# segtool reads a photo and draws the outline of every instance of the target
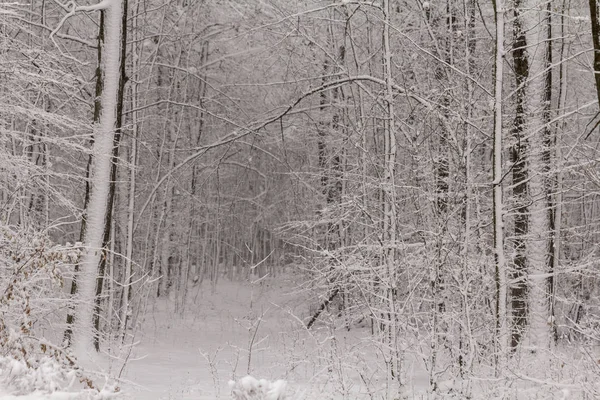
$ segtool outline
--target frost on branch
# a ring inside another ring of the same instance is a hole
[[[229,381],[229,384],[232,390],[232,399],[237,400],[286,400],[286,395],[285,393],[287,384],[286,381],[278,380],[273,382],[263,379],[258,380],[251,376],[247,376],[236,381]]]

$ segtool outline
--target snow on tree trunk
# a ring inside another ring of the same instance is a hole
[[[122,0],[104,0],[99,6],[103,5],[106,13],[105,26],[105,40],[103,47],[104,90],[101,99],[102,109],[99,122],[94,129],[93,163],[91,178],[91,195],[88,207],[87,221],[87,229],[84,245],[86,250],[82,257],[81,266],[78,276],[79,290],[76,297],[77,303],[73,341],[74,350],[79,359],[85,360],[92,350],[93,336],[92,318],[93,314],[97,270],[102,252],[102,244],[110,183],[111,160],[116,119],[116,110],[120,70],[120,47]]]
[[[130,162],[131,168],[130,172],[128,208],[127,211],[128,215],[127,232],[127,241],[124,280],[122,281],[123,286],[122,303],[120,321],[120,331],[121,338],[124,338],[128,323],[129,309],[130,284],[132,268],[133,246],[134,213],[135,197],[136,169],[135,171],[137,152],[137,129],[136,122],[133,123],[134,134],[132,138],[130,157]]]
[[[494,247],[496,267],[496,314],[497,346],[497,376],[505,373],[508,342],[507,317],[507,272],[504,248],[504,233],[502,187],[502,95],[504,51],[504,1],[497,1],[496,6],[496,35],[495,74],[494,129],[493,162],[493,214],[494,236]]]
[[[544,71],[546,67],[545,42],[547,38],[546,11],[542,3],[538,0],[530,0],[523,3],[523,28],[526,33],[527,50],[530,67],[529,72],[527,113],[529,117],[528,126],[531,146],[530,161],[530,176],[529,189],[532,202],[530,209],[530,223],[527,253],[529,261],[529,298],[530,320],[529,344],[533,349],[549,349],[551,336],[548,323],[549,313],[547,294],[547,247],[549,232],[549,221],[546,206],[545,184],[543,175],[544,119],[543,121],[545,78]]]
[[[387,296],[390,318],[388,332],[390,355],[388,378],[395,382],[388,384],[389,395],[396,395],[401,385],[401,356],[398,349],[396,300],[397,282],[397,274],[395,260],[396,233],[397,229],[396,218],[397,214],[396,205],[395,173],[397,148],[395,134],[395,117],[393,93],[392,63],[391,59],[392,55],[389,29],[391,13],[390,0],[384,0],[383,5],[384,18],[383,37],[384,52],[383,57],[384,64],[385,96],[386,111],[384,147],[385,166],[384,175],[384,227],[383,231],[385,248],[384,257],[388,272],[388,281]]]
[[[527,198],[528,181],[527,158],[526,150],[528,141],[525,136],[525,131],[527,95],[527,87],[526,83],[529,75],[529,64],[526,51],[526,38],[522,26],[522,20],[520,8],[521,0],[515,0],[514,4],[515,8],[513,21],[514,41],[512,54],[516,87],[514,99],[515,107],[515,116],[512,128],[512,144],[510,150],[510,160],[512,167],[512,196],[515,202],[515,208],[513,220],[513,253],[512,260],[513,268],[510,274],[510,285],[509,289],[511,324],[511,348],[516,349],[521,342],[524,331],[527,325],[527,287],[526,276],[527,268],[526,237],[528,230],[528,225],[529,202]]]

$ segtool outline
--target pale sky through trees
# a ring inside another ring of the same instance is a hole
[[[600,196],[600,7],[595,0],[409,0],[341,1],[319,0],[19,0],[0,3],[0,399],[344,399],[600,399]]]

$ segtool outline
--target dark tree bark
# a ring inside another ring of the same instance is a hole
[[[120,75],[118,92],[116,128],[113,143],[113,147],[110,188],[108,200],[103,239],[103,253],[98,270],[96,286],[95,308],[94,309],[93,324],[95,329],[94,344],[95,350],[99,352],[100,304],[101,297],[104,281],[104,276],[106,268],[106,262],[108,258],[107,250],[109,246],[112,223],[112,218],[116,186],[118,159],[120,142],[122,135],[123,106],[124,102],[124,89],[127,81],[126,70],[127,30],[128,0],[124,0],[123,4],[121,44]]]
[[[513,197],[517,203],[514,222],[514,246],[515,254],[510,276],[511,284],[509,290],[512,322],[511,327],[511,349],[516,349],[520,342],[527,323],[527,285],[526,281],[527,267],[525,236],[528,230],[527,183],[528,175],[526,158],[527,142],[524,136],[526,89],[526,84],[529,74],[529,68],[527,56],[525,50],[527,45],[525,35],[522,29],[520,13],[520,0],[515,1],[513,30],[515,39],[513,54],[514,69],[517,88],[515,95],[516,107],[515,119],[513,125],[512,134],[514,143],[510,150],[510,159],[512,166]]]
[[[307,329],[310,329],[312,326],[316,321],[320,315],[325,309],[335,298],[338,294],[339,292],[339,288],[335,288],[330,294],[327,299],[326,298],[311,318],[307,324]]]
[[[96,82],[95,89],[93,123],[96,124],[99,122],[102,106],[100,99],[103,91],[103,74],[101,66],[102,58],[102,44],[104,41],[104,20],[105,12],[100,10],[99,26],[99,30],[97,38],[97,67],[95,73]],[[93,157],[91,153],[87,160],[86,171],[85,190],[82,217],[80,229],[80,237],[79,241],[83,244],[86,234],[86,216],[90,197],[91,185],[90,178],[93,161]],[[70,304],[66,319],[67,327],[64,333],[64,342],[69,346],[71,342],[73,332],[72,327],[74,320],[74,304]],[[78,290],[76,278],[80,269],[80,265],[78,262],[75,266],[73,279],[71,283],[70,294],[73,299]],[[94,139],[93,136],[89,145],[93,147]]]
[[[553,63],[552,48],[552,23],[551,2],[547,3],[547,16],[546,67],[545,78],[543,120],[545,124],[544,130],[543,171],[546,176],[546,190],[545,190],[550,233],[548,240],[548,247],[547,270],[549,271],[548,286],[550,312],[550,316],[554,319],[554,315],[555,277],[554,276],[556,236],[561,234],[557,230],[555,224],[555,210],[556,206],[553,194],[556,190],[556,181],[551,174],[550,166],[554,165],[553,158],[553,150],[556,145],[556,138],[550,124],[552,117],[552,99],[553,93],[552,88],[553,78],[552,61]],[[552,329],[554,340],[558,339],[556,327],[552,322]]]
[[[445,62],[437,65],[435,71],[435,77],[438,82],[442,94],[440,102],[442,106],[440,111],[441,119],[439,126],[438,148],[434,164],[436,201],[435,206],[437,222],[437,235],[436,246],[437,256],[433,278],[430,283],[434,302],[433,319],[434,339],[431,344],[431,358],[432,372],[437,366],[438,350],[443,336],[441,332],[448,330],[448,325],[442,317],[446,310],[446,300],[447,294],[446,281],[447,275],[444,264],[447,257],[447,250],[443,244],[448,231],[449,209],[449,175],[450,171],[449,154],[449,134],[445,120],[447,120],[451,99],[448,89],[452,84],[449,79],[451,75],[446,65],[454,65],[453,52],[454,32],[458,29],[456,13],[451,1],[447,0],[445,6],[445,26],[440,27],[437,20],[433,20],[431,24],[435,31],[439,32],[443,43],[437,56]],[[435,392],[438,388],[434,376],[430,374],[430,385]]]
[[[127,0],[124,0],[124,7],[122,37],[121,64],[121,72],[117,108],[117,121],[116,132],[113,144],[113,156],[111,170],[110,194],[108,198],[105,228],[103,240],[103,248],[106,249],[110,240],[110,235],[117,168],[118,151],[121,135],[123,108],[124,86],[126,81],[125,70],[126,48],[126,30]],[[103,89],[104,76],[101,68],[102,54],[102,44],[104,40],[104,11],[100,11],[100,16],[98,40],[96,79],[93,122],[98,123],[102,109],[102,105],[100,100]],[[96,287],[96,295],[93,322],[95,330],[94,343],[95,349],[99,351],[99,338],[98,334],[99,324],[100,299],[107,256],[105,250],[100,262]],[[80,233],[80,241],[83,242],[86,234],[86,216],[90,195],[90,172],[94,157],[90,154],[86,168],[86,184],[82,219]],[[67,316],[67,327],[64,334],[64,338],[67,344],[70,344],[72,335],[72,325],[74,321],[74,315],[72,307]],[[69,293],[73,296],[77,293],[77,281],[74,276]],[[76,263],[75,270],[75,276],[81,267]]]
[[[330,122],[320,122],[317,129],[318,137],[317,150],[318,148],[318,162],[321,169],[321,187],[326,199],[326,203],[328,207],[340,202],[342,193],[341,168],[341,159],[339,153],[335,153],[331,156],[331,160],[328,160],[329,154],[326,141],[329,130],[334,131],[339,129],[340,118],[339,111],[335,108]],[[310,328],[329,304],[335,299],[340,292],[340,282],[328,282],[332,287],[329,295],[323,302],[307,324],[307,328]],[[340,233],[338,225],[334,223],[328,223],[327,230],[325,237],[325,248],[329,250],[334,250],[340,243]],[[320,109],[321,113],[325,113],[327,106],[334,106],[334,104],[329,104],[337,101],[340,95],[340,88],[335,88],[332,92],[330,101],[328,91],[321,91],[320,96]],[[329,73],[331,68],[330,61],[326,59],[323,65],[323,77],[322,82],[324,86],[327,82]],[[345,48],[343,45],[338,48],[338,62],[343,62],[345,58]]]
[[[600,105],[600,18],[599,13],[598,4],[597,0],[589,0],[590,15],[592,35],[594,51],[594,73],[597,95],[598,100]]]

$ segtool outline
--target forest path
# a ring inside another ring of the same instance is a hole
[[[291,315],[302,311],[302,294],[290,295],[295,285],[291,281],[270,279],[259,283],[220,281],[213,293],[210,285],[191,287],[184,312],[176,311],[173,300],[164,300],[148,305],[148,313],[136,339],[140,341],[130,356],[123,378],[139,386],[124,385],[129,398],[143,400],[229,399],[228,380],[242,377],[250,373],[258,378],[275,379],[286,378],[286,370],[290,367],[289,360],[297,356],[298,350],[304,350],[295,345],[307,332],[302,332],[300,321]],[[248,362],[250,347],[253,351]]]

